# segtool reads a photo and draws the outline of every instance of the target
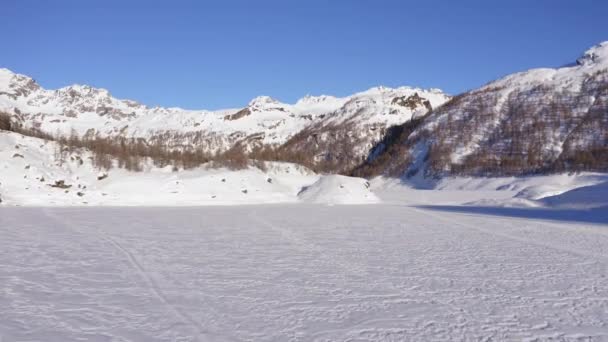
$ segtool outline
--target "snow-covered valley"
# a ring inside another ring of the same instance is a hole
[[[3,341],[295,341],[517,340],[600,341],[608,338],[608,241],[606,211],[580,212],[567,221],[547,210],[543,219],[472,212],[456,212],[394,203],[360,206],[279,205],[179,208],[0,208],[0,284],[0,336]]]
[[[0,310],[0,341],[266,341],[549,340],[595,341],[608,339],[608,232],[607,174],[583,173],[521,177],[377,178],[371,179],[319,174],[293,163],[273,163],[236,170],[203,166],[187,170],[155,167],[147,162],[140,173],[119,168],[101,172],[93,166],[88,150],[63,151],[55,142],[0,131]]]

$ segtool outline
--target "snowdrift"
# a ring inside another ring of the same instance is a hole
[[[371,190],[386,203],[402,203],[412,205],[457,205],[499,207],[556,207],[587,208],[608,206],[608,174],[603,173],[581,172],[582,173],[545,175],[518,177],[447,177],[437,180],[431,180],[427,181],[428,189],[420,189],[420,179],[415,179],[412,184],[409,179],[394,179],[379,177],[371,180]]]
[[[370,185],[365,179],[359,178],[336,175],[327,175],[322,177],[311,185],[303,188],[298,195],[299,200],[306,203],[325,204],[362,204],[379,203],[378,197],[370,191]]]
[[[591,208],[606,207],[608,210],[608,182],[604,182],[596,185],[586,186],[565,192],[559,195],[545,197],[539,201],[548,206],[563,208]]]

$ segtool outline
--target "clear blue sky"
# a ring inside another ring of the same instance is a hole
[[[608,0],[409,1],[369,0],[197,1],[132,1],[122,0],[84,1],[2,0],[0,15],[0,31],[2,35],[0,66],[34,77],[43,87],[52,88],[78,83],[107,88],[117,97],[134,99],[149,105],[180,106],[185,108],[208,109],[242,106],[257,95],[269,95],[289,103],[306,94],[329,94],[342,96],[377,85],[437,87],[454,94],[476,87],[505,74],[533,67],[562,65],[571,62],[589,47],[608,38]]]

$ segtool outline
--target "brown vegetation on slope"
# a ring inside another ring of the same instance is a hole
[[[214,167],[226,167],[232,169],[241,169],[247,167],[249,162],[242,146],[238,144],[225,152],[211,155],[199,149],[174,150],[156,141],[150,144],[143,139],[127,138],[105,138],[89,135],[80,138],[73,130],[69,137],[61,136],[53,136],[32,128],[24,128],[20,125],[13,122],[8,114],[0,113],[0,130],[5,130],[58,143],[58,147],[54,157],[59,161],[65,160],[68,154],[78,149],[87,149],[93,153],[93,164],[96,168],[108,170],[115,166],[132,171],[141,171],[144,160],[150,159],[156,167],[172,166],[176,169],[180,168],[187,169],[194,168],[206,163]]]

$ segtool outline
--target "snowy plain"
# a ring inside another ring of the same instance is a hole
[[[543,216],[510,215],[509,210],[539,210],[505,208],[506,212],[455,211],[438,207],[424,207],[393,201],[385,204],[332,206],[305,204],[290,204],[165,208],[35,208],[4,207],[0,209],[0,335],[3,341],[449,341],[461,340],[602,341],[608,338],[608,210],[584,210],[566,217],[560,209],[544,209]]]

